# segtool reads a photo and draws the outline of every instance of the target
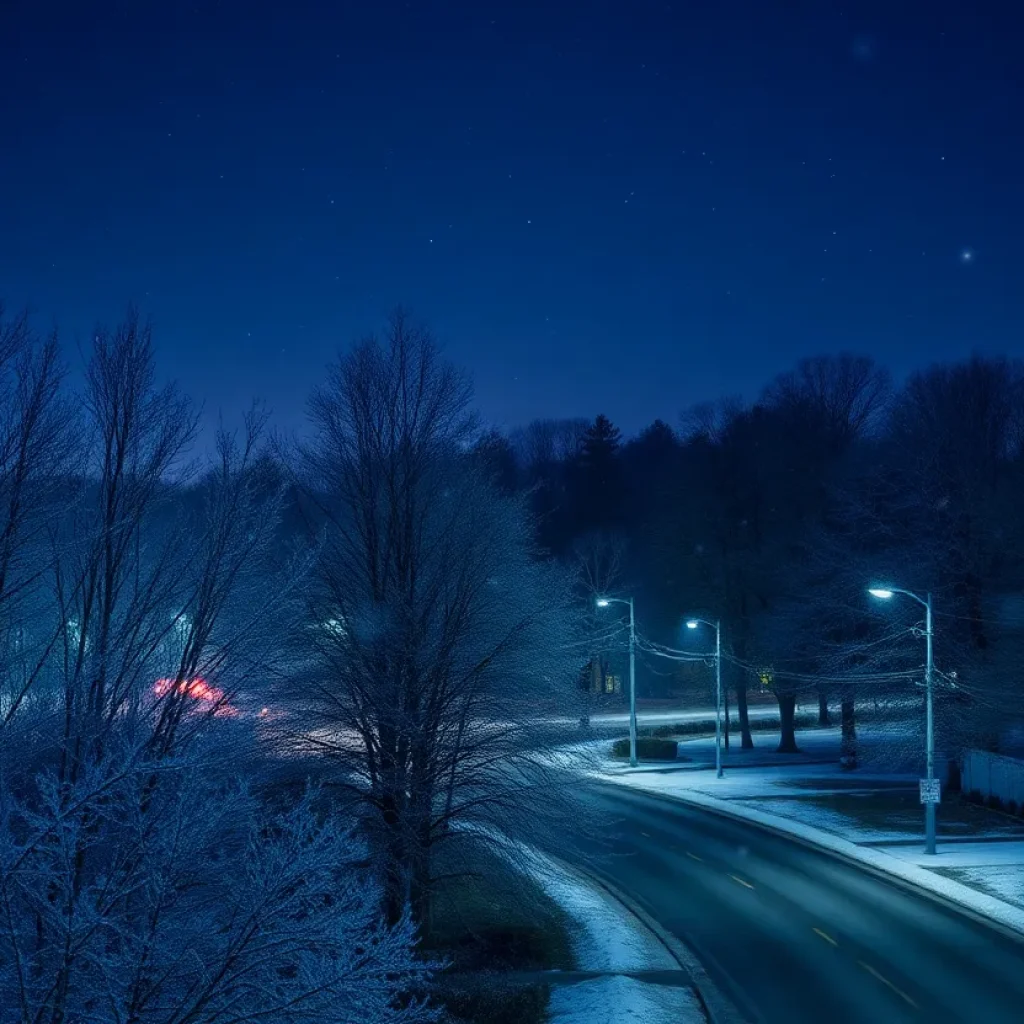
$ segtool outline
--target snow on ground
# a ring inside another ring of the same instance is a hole
[[[759,801],[737,801],[736,805],[762,810],[836,834],[855,841],[878,843],[905,838],[906,832],[900,829],[882,830],[864,827],[848,815],[797,799],[772,799]],[[804,789],[800,793],[805,798],[813,795],[817,792]]]
[[[901,860],[923,867],[1020,907],[1024,908],[1024,841],[986,842],[943,844],[940,838],[936,856],[926,855],[917,847],[892,846],[879,848],[884,852]]]
[[[917,846],[886,846],[878,847],[881,851],[905,861],[934,869],[972,867],[1024,865],[1024,841],[958,842],[954,844],[943,844],[940,836],[936,855],[927,855]]]
[[[692,989],[690,978],[655,935],[632,912],[602,888],[550,858],[528,847],[518,846],[510,862],[533,877],[574,923],[571,931],[576,968],[582,971],[607,972],[605,977],[553,986],[549,1007],[554,1021],[569,1024],[617,1024],[634,1021],[655,1024],[705,1024],[706,1018]],[[680,972],[683,985],[658,984],[625,975],[658,972]]]
[[[655,710],[638,709],[638,724],[641,728],[656,724],[671,724],[696,721],[714,722],[715,708],[711,706],[703,709],[687,710],[659,709]],[[629,717],[628,710],[607,712],[596,712],[589,716],[590,725],[606,725],[615,724],[628,725]],[[769,718],[778,718],[778,710],[777,706],[759,705],[750,707],[748,712],[750,719]],[[572,718],[563,716],[542,719],[546,722],[577,725],[580,717]]]
[[[817,764],[793,763],[737,767],[726,762],[724,776],[720,779],[707,769],[651,763],[632,769],[620,761],[606,757],[599,765],[594,765],[596,775],[623,784],[667,793],[697,791],[725,799],[755,799],[761,797],[808,796],[818,793],[837,791],[848,792],[850,780],[855,779],[867,789],[880,784],[900,783],[916,787],[918,777],[900,773],[885,773],[865,771],[847,772],[840,769],[838,762]],[[809,787],[806,783],[809,779],[815,784]]]
[[[676,970],[679,966],[666,949],[631,912],[599,888],[561,869],[550,860],[538,858],[534,876],[552,898],[573,921],[573,951],[578,969],[589,971],[611,971],[624,972],[654,970]]]
[[[625,976],[615,975],[554,988],[549,1002],[549,1013],[552,1024],[689,1024],[693,1022],[704,1022],[705,1017],[696,999],[688,989],[648,984]]]
[[[966,867],[949,869],[946,873],[947,877],[1024,909],[1024,862],[1015,866],[993,867]]]

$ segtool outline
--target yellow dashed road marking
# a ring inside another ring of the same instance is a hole
[[[738,883],[744,886],[749,889],[753,889],[755,888],[752,884],[737,876],[730,873],[730,877]]]
[[[824,931],[814,926],[813,930],[817,935],[834,947],[838,946],[838,943],[828,934]]]
[[[885,985],[902,999],[909,1005],[915,1009],[919,1008],[915,1001],[870,965],[863,961],[858,961],[859,965],[874,977]]]
[[[702,858],[691,852],[686,851],[686,855],[695,861],[699,862],[703,862],[703,858]]]

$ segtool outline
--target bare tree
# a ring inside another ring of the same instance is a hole
[[[74,416],[69,402],[61,391],[63,372],[55,333],[43,341],[32,330],[26,314],[6,320],[0,306],[0,639],[6,656],[0,661],[0,729],[9,724],[31,692],[57,636],[52,629],[33,629],[39,620],[50,564],[46,541],[48,529],[68,498],[67,476],[74,450]]]
[[[891,385],[888,373],[869,357],[841,353],[802,359],[794,371],[779,376],[765,392],[764,399],[768,404],[778,407],[800,404],[808,406],[816,413],[834,450],[840,452],[881,424],[890,399]]]
[[[580,456],[587,431],[591,424],[587,418],[575,418],[557,419],[550,418],[533,420],[527,426],[514,431],[510,439],[517,456],[527,472],[528,477],[534,481],[558,463],[570,462]]]
[[[813,456],[815,465],[806,467],[816,475],[819,492],[818,506],[803,518],[808,538],[821,529],[829,495],[842,475],[846,458],[853,446],[876,434],[887,425],[886,417],[891,405],[891,385],[888,373],[867,356],[840,353],[803,359],[793,371],[780,375],[765,391],[762,401],[788,423],[794,443],[807,448],[804,438],[812,434],[824,441],[824,448]],[[823,683],[818,689],[819,725],[830,725],[829,700],[835,688]],[[853,707],[848,698],[840,710],[847,733],[852,731]],[[808,546],[803,544],[795,555],[802,564],[806,562]]]
[[[501,494],[464,450],[472,425],[467,380],[441,358],[431,336],[399,312],[382,340],[371,338],[340,359],[310,403],[314,437],[300,452],[307,494],[323,529],[318,583],[309,605],[309,670],[296,698],[296,716],[313,727],[306,740],[339,765],[339,781],[361,806],[383,872],[388,919],[397,921],[410,903],[420,925],[429,925],[432,850],[458,827],[471,825],[514,829],[528,813],[536,824],[551,792],[550,767],[530,742],[530,724],[572,687],[581,660],[566,642],[572,640],[570,574],[535,557],[525,496]]]
[[[164,762],[158,788],[149,785],[152,770],[131,746],[115,749],[112,736],[109,757],[84,767],[73,786],[62,785],[54,773],[37,776],[38,794],[28,804],[4,802],[0,816],[0,893],[5,911],[0,924],[0,1022],[87,1021],[97,1024],[163,1024],[276,1021],[286,1024],[351,1020],[413,1024],[437,1017],[419,1001],[397,1002],[399,992],[422,986],[430,965],[412,960],[410,923],[385,930],[378,914],[378,897],[371,883],[358,881],[359,844],[335,821],[322,818],[312,793],[293,807],[270,812],[236,784],[201,769],[219,761],[210,738],[187,759]],[[103,870],[81,871],[83,851]]]
[[[965,363],[934,367],[909,379],[893,417],[889,462],[900,481],[898,515],[893,517],[907,562],[904,572],[920,590],[933,590],[940,611],[936,654],[959,673],[961,699],[972,697],[969,704],[960,703],[949,724],[963,741],[997,745],[1000,720],[1024,712],[1018,685],[1019,640],[999,613],[1003,597],[1020,591],[1024,577],[1024,534],[1020,527],[1019,509],[1024,480],[1024,364],[1001,358],[975,357]]]
[[[97,332],[87,380],[88,446],[76,502],[50,525],[53,590],[44,617],[62,636],[34,683],[48,696],[40,711],[23,700],[7,736],[0,797],[0,1022],[177,1024],[276,1020],[293,1024],[342,1019],[417,1022],[437,1016],[408,992],[422,984],[427,966],[413,961],[411,923],[381,924],[377,886],[358,879],[356,860],[364,854],[344,821],[325,819],[316,793],[272,808],[237,780],[238,768],[259,769],[258,714],[247,714],[243,690],[267,668],[266,655],[293,621],[295,572],[271,558],[280,496],[257,451],[265,417],[256,410],[248,417],[242,442],[222,431],[218,439],[219,463],[195,487],[185,487],[184,457],[196,420],[175,389],[155,387],[149,331],[133,315],[113,333]],[[43,714],[49,705],[60,712],[58,729]]]
[[[183,584],[179,570],[186,535],[170,509],[172,476],[188,472],[182,461],[196,430],[196,415],[174,386],[155,387],[151,332],[134,311],[112,332],[97,328],[87,375],[85,406],[87,410],[91,458],[81,482],[82,498],[55,536],[55,588],[59,625],[63,637],[62,680],[64,720],[61,747],[63,781],[73,782],[83,762],[102,755],[105,734],[139,692],[171,627]]]

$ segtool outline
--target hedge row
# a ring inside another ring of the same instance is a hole
[[[637,752],[638,758],[648,760],[675,760],[677,756],[677,743],[673,740],[655,738],[649,737],[637,737]],[[612,748],[612,755],[619,757],[629,757],[630,745],[628,737],[614,741]]]

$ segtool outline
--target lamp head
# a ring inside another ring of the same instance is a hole
[[[686,622],[686,627],[689,629],[697,629],[700,623],[696,620],[692,619]]]
[[[603,608],[608,607],[610,603],[607,598],[598,598],[596,601],[597,606]]]
[[[893,598],[893,591],[886,588],[869,588],[868,592],[872,596],[878,599],[887,600]]]

